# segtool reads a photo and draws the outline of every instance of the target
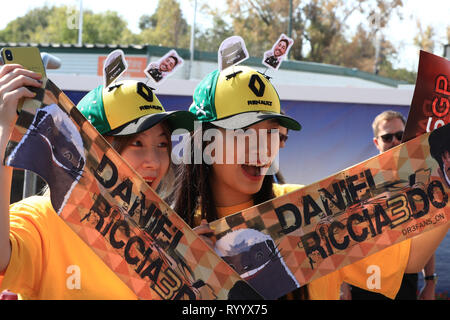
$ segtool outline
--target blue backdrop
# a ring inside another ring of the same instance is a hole
[[[400,112],[407,118],[410,106],[338,103],[298,101],[281,101],[282,108],[287,114],[301,123],[303,129],[299,132],[290,131],[286,147],[280,151],[280,169],[287,182],[307,185],[320,180],[340,171],[377,155],[378,151],[373,144],[373,134],[371,124],[376,115],[388,109]],[[450,261],[450,235],[448,235],[436,252],[436,272],[440,275],[437,287],[437,292],[448,292],[450,288],[450,278],[447,274]],[[166,110],[187,110],[192,102],[192,97],[182,96],[157,95]],[[69,98],[76,104],[87,92],[73,91],[65,91]],[[421,280],[419,288],[423,285]]]

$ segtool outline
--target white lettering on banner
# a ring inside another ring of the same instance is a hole
[[[445,123],[442,119],[438,120],[434,123],[434,127],[431,126],[433,119],[434,118],[430,117],[429,118],[427,125],[426,132],[430,132],[440,127],[445,125]]]

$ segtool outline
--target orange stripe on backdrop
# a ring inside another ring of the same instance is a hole
[[[147,76],[143,73],[147,65],[147,58],[143,57],[138,57],[126,56],[125,59],[128,65],[128,69],[127,70],[124,74],[125,77],[136,78],[144,78]],[[106,60],[107,56],[99,56],[98,58],[97,69],[97,75],[99,76],[103,76],[103,69],[104,61]]]

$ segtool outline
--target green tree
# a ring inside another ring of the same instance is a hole
[[[356,68],[363,71],[372,72],[375,58],[375,48],[373,44],[373,40],[367,30],[360,24],[349,42],[342,34],[335,37],[329,47],[325,48],[325,56],[322,62],[330,64],[339,65],[347,67]]]
[[[306,58],[311,61],[318,62],[324,62],[330,50],[328,50],[335,39],[337,37],[341,34],[342,26],[342,22],[338,16],[337,9],[342,4],[340,0],[333,1],[313,0],[303,8],[304,15],[308,20],[305,31],[303,35],[309,45],[310,49]]]
[[[418,32],[414,38],[414,44],[419,47],[419,49],[432,53],[433,53],[434,50],[436,45],[435,34],[434,28],[432,26],[428,26],[424,29],[421,24],[419,20],[417,20],[417,22]]]
[[[76,28],[75,19],[70,20],[70,11],[69,7],[63,6],[58,7],[53,7],[50,14],[47,19],[48,21],[48,25],[42,25],[37,27],[32,37],[34,42],[43,43],[77,43],[78,35],[78,31]]]
[[[153,45],[157,45],[182,48],[188,48],[190,40],[190,28],[183,16],[179,3],[175,0],[159,0],[156,12],[151,16],[141,17],[140,23],[140,27],[144,28],[140,34],[140,38],[143,43],[147,43]]]
[[[88,43],[122,44],[131,44],[136,39],[138,39],[137,36],[133,36],[131,31],[127,27],[127,23],[117,12],[109,11],[102,13],[94,14],[90,12],[85,15],[83,19],[83,42]]]
[[[391,16],[398,13],[403,4],[401,0],[292,0],[293,9],[292,16],[292,37],[295,42],[291,50],[291,57],[296,60],[305,60],[317,62],[333,61],[342,65],[342,61],[337,61],[335,55],[339,56],[334,49],[338,47],[342,49],[351,48],[352,34],[348,40],[348,19],[355,14],[359,14],[365,21],[366,38],[373,40],[373,35],[385,28]],[[271,47],[281,33],[288,33],[289,17],[289,0],[227,0],[228,8],[224,13],[231,18],[235,33],[243,37],[252,55],[260,55]],[[378,18],[375,25],[374,16]]]
[[[4,30],[0,30],[0,41],[5,42],[37,42],[34,38],[36,30],[42,30],[47,28],[49,24],[49,18],[54,9],[54,7],[43,6],[45,7],[29,10],[25,15],[14,20],[9,23]]]
[[[379,75],[393,79],[404,81],[405,81],[410,84],[415,84],[417,76],[417,72],[411,71],[408,70],[403,68],[399,68],[395,69],[390,61],[384,59],[380,65],[380,70]]]
[[[70,7],[64,6],[54,7],[45,6],[41,8],[32,9],[23,16],[12,21],[7,25],[5,29],[0,31],[0,40],[6,42],[21,42],[52,43],[77,43],[78,39],[78,31],[76,23],[74,23],[74,10]],[[83,43],[124,44],[129,44],[134,42],[139,39],[127,27],[127,22],[115,12],[110,11],[96,14],[89,10],[83,11]]]
[[[148,29],[156,27],[157,20],[156,19],[156,15],[151,15],[153,16],[147,15],[142,15],[139,20],[139,28],[142,30]]]
[[[207,51],[218,51],[220,45],[223,40],[229,37],[234,35],[233,27],[226,23],[220,15],[213,15],[213,25],[211,28],[204,30],[196,31],[196,50]]]
[[[270,49],[281,33],[287,34],[289,9],[289,0],[281,0],[277,1],[271,0],[227,0],[227,10],[221,15],[228,15],[232,21],[232,26],[235,34],[241,36],[245,41],[248,50],[251,56],[262,56],[264,52]],[[293,2],[297,3],[300,1],[296,0]]]

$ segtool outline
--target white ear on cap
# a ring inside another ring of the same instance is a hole
[[[105,88],[109,87],[116,80],[125,73],[128,68],[128,65],[125,59],[124,53],[121,49],[117,49],[110,53],[107,57],[104,63],[103,70],[103,83]]]
[[[249,58],[249,54],[246,47],[245,43],[242,37],[238,36],[233,36],[224,40],[221,44],[218,51],[218,65],[219,71],[238,64],[245,60]]]

